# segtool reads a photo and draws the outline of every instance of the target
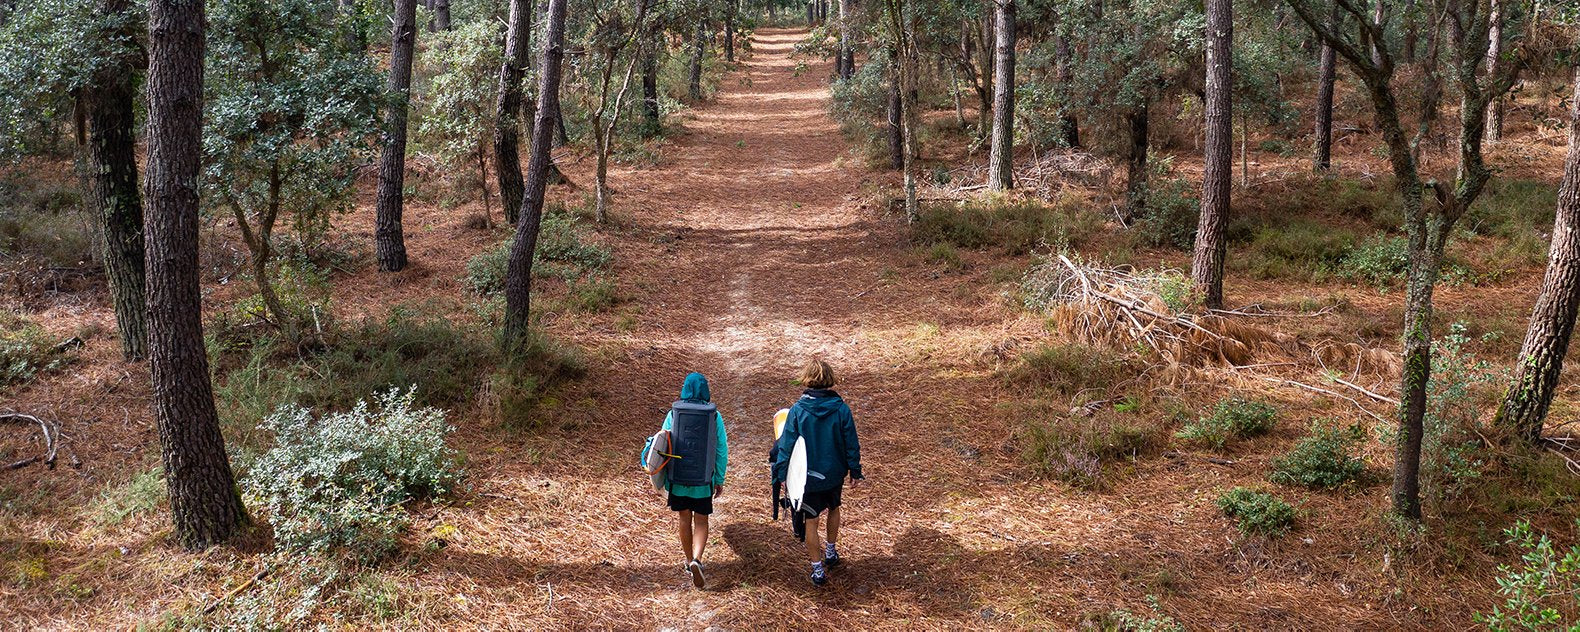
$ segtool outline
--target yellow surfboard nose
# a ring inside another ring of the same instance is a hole
[[[774,439],[778,439],[782,432],[787,420],[789,409],[781,409],[774,414],[773,423]]]

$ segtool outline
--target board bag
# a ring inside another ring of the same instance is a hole
[[[712,486],[717,448],[717,408],[713,403],[681,400],[674,403],[671,410],[672,431],[670,449],[675,458],[668,466],[670,484],[693,486]]]

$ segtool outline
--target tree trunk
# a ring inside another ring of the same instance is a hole
[[[809,27],[815,25],[816,21],[816,10],[814,2],[807,2],[807,23]]]
[[[1013,166],[1016,11],[1015,0],[996,0],[996,50],[994,72],[994,84],[993,125],[991,134],[988,181],[988,188],[997,192],[1014,188]]]
[[[1502,27],[1503,17],[1501,0],[1491,0],[1491,12],[1489,16],[1488,47],[1486,55],[1486,66],[1489,77],[1496,71],[1502,51]],[[1495,143],[1502,140],[1505,104],[1505,98],[1501,95],[1491,100],[1487,107],[1486,116],[1487,121],[1484,136],[1485,141]]]
[[[901,70],[900,79],[902,94],[901,102],[903,135],[903,172],[904,202],[907,221],[912,224],[919,218],[919,211],[917,195],[916,160],[917,156],[916,133],[919,117],[916,107],[918,91],[918,58],[915,34],[914,3],[903,2],[904,25],[901,50]]]
[[[226,453],[212,393],[201,319],[201,294],[197,248],[199,236],[199,177],[201,166],[204,40],[204,4],[199,0],[150,0],[148,25],[147,136],[146,194],[148,203],[146,268],[148,272],[149,360],[155,414],[176,539],[193,551],[229,540],[246,518]]]
[[[415,0],[395,0],[395,10],[392,16],[392,35],[390,73],[388,87],[395,99],[386,112],[383,146],[380,163],[380,175],[377,195],[375,240],[380,271],[399,271],[406,267],[407,259],[402,226],[405,151],[407,139],[407,122],[415,41]]]
[[[1569,146],[1551,241],[1548,264],[1540,293],[1533,309],[1525,339],[1510,384],[1497,413],[1496,422],[1533,442],[1540,440],[1546,416],[1559,383],[1562,366],[1580,308],[1580,68],[1576,68],[1569,132]]]
[[[1062,90],[1068,91],[1073,81],[1073,72],[1071,68],[1073,56],[1069,38],[1062,35],[1056,35],[1055,47],[1056,79]],[[1061,109],[1058,120],[1058,139],[1067,148],[1080,148],[1079,124],[1073,113],[1073,109],[1066,104],[1061,104]]]
[[[902,115],[903,107],[900,85],[901,77],[900,63],[897,55],[892,50],[890,53],[892,72],[887,101],[887,119],[888,141],[892,168],[896,170],[903,170],[905,163]]]
[[[450,0],[433,0],[432,5],[432,9],[434,14],[430,27],[431,32],[451,30]]]
[[[731,63],[735,62],[735,28],[736,0],[728,0],[726,8],[725,21],[725,60]]]
[[[1230,191],[1232,164],[1232,0],[1206,0],[1206,21],[1205,141],[1203,187],[1201,207],[1192,263],[1192,280],[1208,309],[1223,309],[1223,279],[1226,242],[1225,230],[1230,210]]]
[[[1404,12],[1405,20],[1405,27],[1403,57],[1406,64],[1414,63],[1416,56],[1416,51],[1418,36],[1418,25],[1419,19],[1415,12],[1416,0],[1406,0]]]
[[[658,86],[658,46],[662,45],[662,29],[655,26],[655,32],[651,42],[642,53],[642,89],[643,93],[642,108],[643,117],[642,138],[651,138],[656,136],[662,131],[662,125]]]
[[[852,0],[839,0],[839,11],[840,29],[836,65],[837,73],[840,79],[849,80],[854,72],[854,44],[851,25]]]
[[[529,337],[530,317],[531,269],[539,232],[550,164],[551,137],[555,124],[561,79],[566,13],[566,0],[549,0],[547,21],[540,65],[539,101],[532,137],[523,204],[509,256],[505,287],[506,303],[503,342],[508,351],[520,350]]]
[[[1321,46],[1319,66],[1318,89],[1315,110],[1315,133],[1313,157],[1313,170],[1318,173],[1325,173],[1331,170],[1332,130],[1332,123],[1336,66],[1336,53],[1332,46],[1324,41]],[[1340,5],[1334,4],[1327,22],[1329,29],[1336,29],[1340,19]]]
[[[134,62],[128,57],[108,62],[81,93],[87,131],[88,190],[99,219],[104,241],[103,256],[124,357],[128,362],[144,359],[147,351],[146,291],[143,210],[138,180],[134,115]],[[133,9],[131,0],[105,0],[100,7],[103,15],[125,15]],[[134,40],[135,32],[118,34]],[[133,30],[133,24],[128,20],[126,30]]]
[[[990,135],[992,116],[992,98],[996,94],[993,79],[995,64],[995,49],[989,42],[996,42],[994,25],[996,17],[993,12],[985,11],[981,21],[979,56],[980,75],[982,79],[979,94],[980,106],[978,135],[985,140]],[[985,0],[987,6],[992,6],[992,0]]]
[[[1145,212],[1147,206],[1148,188],[1148,108],[1144,105],[1126,113],[1126,119],[1129,124],[1131,144],[1127,162],[1126,202],[1123,220],[1127,223]]]
[[[523,183],[518,149],[523,76],[526,68],[531,9],[529,0],[510,0],[504,57],[500,68],[497,94],[493,143],[496,177],[506,222],[514,225],[517,220],[523,194]]]
[[[705,46],[704,41],[706,30],[706,20],[699,20],[693,42],[689,67],[688,80],[688,98],[693,104],[702,101],[702,76]]]

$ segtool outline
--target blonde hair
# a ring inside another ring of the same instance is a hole
[[[803,368],[800,375],[800,380],[805,387],[816,389],[827,389],[833,387],[836,382],[834,371],[828,363],[818,358],[812,358]]]

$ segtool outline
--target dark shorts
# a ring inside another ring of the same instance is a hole
[[[676,511],[691,511],[696,514],[703,515],[711,515],[712,509],[712,497],[698,498],[694,498],[676,495],[671,492],[668,496],[668,505],[671,510]]]
[[[820,516],[826,510],[840,508],[843,485],[830,490],[805,492],[802,501],[802,510],[804,514],[810,517]]]

